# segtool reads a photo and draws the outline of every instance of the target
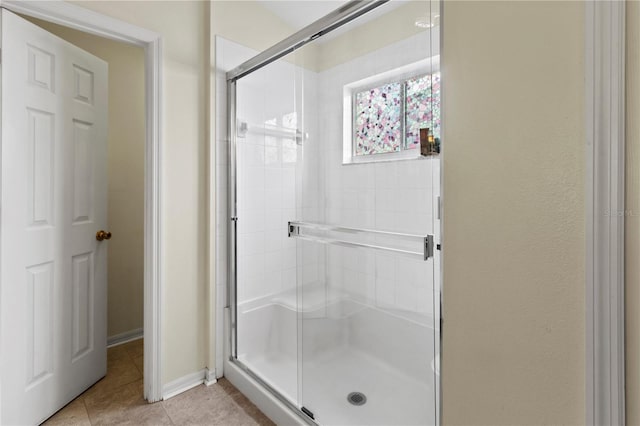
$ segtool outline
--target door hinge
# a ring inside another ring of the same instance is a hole
[[[436,209],[436,216],[437,220],[440,220],[441,218],[441,197],[439,196],[437,196]]]
[[[425,261],[432,257],[433,257],[434,247],[434,236],[432,235],[426,235],[424,239],[424,259]]]

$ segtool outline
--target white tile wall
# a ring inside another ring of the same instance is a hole
[[[346,84],[423,59],[429,54],[429,35],[423,33],[318,74],[320,119],[323,124],[325,185],[326,189],[324,198],[325,216],[328,222],[341,225],[420,234],[435,234],[439,241],[439,224],[435,220],[434,200],[439,190],[439,164],[437,160],[425,159],[375,163],[343,165],[342,108],[334,107],[342,104],[343,88]],[[433,290],[435,282],[433,260],[426,262],[381,252],[365,254],[362,249],[330,248],[329,253],[327,281],[330,286],[383,308],[425,314],[433,314]],[[440,44],[434,39],[434,46]]]
[[[257,299],[272,298],[280,292],[295,291],[297,262],[297,242],[287,237],[287,222],[293,220],[318,220],[319,202],[319,168],[316,156],[318,151],[315,135],[315,100],[316,74],[302,69],[284,61],[277,61],[239,80],[237,87],[237,117],[248,124],[250,129],[245,138],[237,138],[238,274],[238,302],[242,303]],[[217,178],[217,202],[218,257],[217,280],[221,295],[227,279],[226,252],[229,219],[227,209],[228,144],[226,138],[226,105],[219,95],[217,105]],[[218,88],[225,84],[224,73],[258,53],[228,40],[216,37],[216,54],[218,69]],[[265,135],[259,131],[266,120],[278,119],[295,111],[299,118],[299,127],[312,136],[301,147],[292,140]],[[308,253],[300,267],[302,280],[307,283],[316,282],[319,277],[321,255]],[[294,89],[303,82],[310,87],[303,98],[301,91]]]
[[[439,192],[439,164],[437,160],[427,159],[348,165],[343,165],[342,114],[343,86],[366,77],[423,59],[428,51],[428,36],[418,35],[318,74],[281,60],[240,80],[238,88],[238,117],[252,125],[294,111],[298,112],[299,124],[310,136],[301,146],[256,134],[239,139],[238,168],[239,199],[238,286],[240,303],[296,289],[297,284],[325,284],[327,297],[345,293],[382,308],[425,314],[433,313],[434,285],[438,287],[439,259],[437,255],[434,275],[434,260],[426,262],[380,252],[296,242],[286,236],[286,223],[293,219],[422,234],[433,233],[439,241],[439,225],[436,221],[434,201]],[[216,45],[218,95],[217,112],[217,233],[218,253],[217,284],[221,298],[226,285],[227,211],[227,153],[224,72],[257,53],[217,36]],[[285,151],[296,156],[294,164],[283,161]]]

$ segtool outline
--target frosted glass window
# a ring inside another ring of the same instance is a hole
[[[400,151],[402,136],[402,122],[401,118],[402,98],[402,83],[396,82],[375,87],[355,94],[355,155],[365,155]]]
[[[391,153],[420,147],[420,129],[428,128],[432,136],[439,142],[441,125],[440,112],[440,73],[435,73],[413,77],[400,81],[382,84],[375,87],[357,91],[353,95],[353,155],[358,156]]]
[[[429,128],[434,138],[440,139],[440,74],[436,73],[432,75],[427,75],[406,80],[405,85],[405,145],[406,149],[420,148],[420,128]]]

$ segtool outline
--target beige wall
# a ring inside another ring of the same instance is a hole
[[[628,425],[640,425],[640,407],[638,403],[640,395],[640,266],[637,260],[640,255],[640,174],[640,123],[637,118],[640,113],[640,4],[636,1],[627,1],[626,18],[627,43],[626,72],[627,107],[626,152],[626,164],[625,267],[626,361],[626,419]]]
[[[584,2],[500,2],[445,2],[442,65],[444,103],[444,263],[443,424],[505,425],[584,424],[585,407],[585,301],[584,108]]]
[[[219,35],[253,49],[262,51],[292,34],[294,30],[282,20],[266,9],[257,1],[216,1],[211,2],[211,23],[212,35]]]
[[[27,18],[48,31],[109,62],[109,107],[108,170],[109,174],[108,217],[109,229],[115,236],[108,244],[108,336],[114,336],[143,328],[143,286],[144,178],[145,115],[144,100],[144,51],[140,48],[119,43],[32,18]]]
[[[163,160],[161,174],[163,189],[162,197],[163,241],[162,274],[164,279],[162,337],[163,383],[168,382],[200,370],[206,366],[207,337],[206,332],[206,217],[207,209],[206,176],[206,88],[209,44],[206,35],[208,24],[208,3],[192,1],[75,1],[78,5],[154,31],[163,36],[163,99],[164,135],[162,150]]]

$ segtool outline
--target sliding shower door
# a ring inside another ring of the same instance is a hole
[[[322,425],[436,425],[439,336],[439,296],[436,257],[439,228],[438,214],[440,143],[438,37],[430,29],[437,24],[438,10],[423,2],[391,2],[341,28],[338,32],[296,51],[296,94],[304,112],[300,126],[310,135],[304,145],[299,214],[287,232],[297,243],[299,403],[304,413]]]
[[[325,425],[429,425],[438,423],[440,324],[440,225],[439,210],[441,129],[440,125],[439,14],[436,1],[387,2],[324,35],[313,36],[311,41],[285,55],[231,81],[231,221],[231,359],[310,422]]]
[[[235,355],[240,362],[290,402],[298,405],[297,351],[296,242],[287,238],[287,222],[298,215],[297,208],[299,193],[296,182],[301,171],[302,146],[298,144],[295,90],[295,73],[293,65],[280,59],[238,80],[236,84],[236,97],[235,180],[237,189],[235,223],[235,245],[237,272],[235,285],[236,307]]]

